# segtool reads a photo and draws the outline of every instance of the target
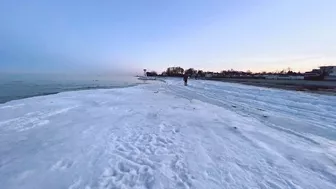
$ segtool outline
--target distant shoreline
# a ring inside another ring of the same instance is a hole
[[[280,80],[258,79],[244,79],[222,78],[206,78],[206,80],[220,81],[225,82],[239,83],[241,84],[250,85],[269,88],[275,88],[296,91],[300,91],[314,93],[330,95],[336,95],[336,82],[334,81],[321,81],[299,80]]]

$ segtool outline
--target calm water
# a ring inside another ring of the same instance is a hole
[[[0,103],[4,103],[9,101],[14,100],[36,96],[54,94],[61,92],[67,91],[82,90],[90,89],[113,88],[132,86],[139,84],[144,82],[138,80],[136,77],[128,76],[119,76],[119,77],[103,75],[68,75],[26,74],[0,74]]]

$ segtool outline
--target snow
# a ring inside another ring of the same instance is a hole
[[[0,105],[0,177],[1,189],[51,189],[55,188],[76,189],[134,188],[138,189],[183,188],[224,188],[241,189],[245,188],[300,189],[336,189],[336,97],[322,95],[217,82],[192,80],[186,88],[182,81],[178,79],[126,88],[69,92],[14,101]]]

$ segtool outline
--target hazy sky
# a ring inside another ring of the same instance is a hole
[[[146,68],[153,70],[162,71],[169,66],[178,66],[217,71],[229,69],[260,71],[278,70],[289,67],[295,70],[305,71],[320,65],[336,65],[336,0],[330,0],[118,0],[56,0],[52,1],[44,0],[0,0],[0,71],[25,72],[100,71],[114,71],[127,70],[136,71]]]

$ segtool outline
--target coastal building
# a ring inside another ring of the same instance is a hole
[[[336,66],[321,66],[320,69],[322,73],[326,73],[326,75],[331,76],[336,76]]]
[[[324,80],[335,81],[336,81],[336,66],[323,66],[319,68],[322,70],[322,73],[325,73]]]
[[[336,66],[322,66],[318,69],[313,69],[312,71],[304,73],[304,79],[309,80],[336,80]]]

